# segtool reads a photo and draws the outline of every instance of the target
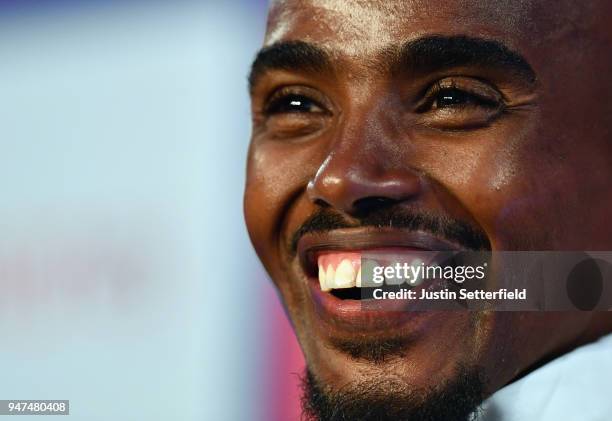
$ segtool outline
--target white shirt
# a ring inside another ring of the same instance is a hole
[[[499,390],[483,403],[483,416],[477,417],[479,421],[612,421],[612,334],[600,338],[595,342],[580,347],[540,367],[519,380]]]

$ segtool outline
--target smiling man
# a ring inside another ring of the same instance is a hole
[[[537,250],[612,250],[612,228],[607,223],[612,212],[612,25],[612,6],[606,1],[574,2],[568,1],[396,0],[379,1],[289,0],[271,4],[264,46],[255,59],[250,77],[253,130],[248,162],[245,207],[247,226],[257,252],[280,292],[307,360],[304,414],[316,420],[461,420],[476,415],[489,420],[612,420],[612,409],[607,394],[612,383],[611,344],[612,319],[609,312],[367,311],[359,303],[360,255],[373,251],[414,252],[448,250],[522,251]],[[585,371],[578,386],[573,373]]]

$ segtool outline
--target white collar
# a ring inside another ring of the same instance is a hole
[[[594,342],[578,348],[546,364],[513,383],[499,390],[483,403],[483,414],[476,419],[479,421],[562,421],[566,420],[593,421],[612,421],[612,333]]]

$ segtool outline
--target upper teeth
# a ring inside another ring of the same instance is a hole
[[[423,274],[419,272],[419,276],[417,278],[413,279],[410,281],[410,285],[417,286],[423,283]],[[413,267],[417,267],[423,264],[424,264],[423,260],[419,258],[415,258],[412,262],[411,264]]]
[[[331,263],[327,265],[326,270],[323,264],[319,264],[319,279],[322,291],[327,291],[331,289],[350,288],[357,286],[357,275],[358,273],[352,263],[349,259],[343,259],[335,270]],[[361,284],[361,282],[359,278],[359,284]],[[360,270],[359,272],[359,276],[360,278]]]
[[[362,285],[362,279],[361,256],[356,253],[338,253],[319,256],[318,263],[320,287],[322,291],[329,291],[333,289],[340,289],[367,286],[380,286],[374,284]],[[399,285],[404,283],[407,279],[385,279],[386,285]],[[380,265],[377,261],[366,258],[364,264],[370,269],[366,269],[366,273],[370,273],[373,270],[368,265]],[[420,285],[423,281],[422,277],[418,277],[417,279],[413,279],[408,283],[413,286]],[[416,267],[424,263],[419,257],[413,259],[411,265]]]
[[[348,288],[355,287],[356,283],[356,272],[352,264],[348,259],[344,259],[340,264],[337,269],[335,273],[334,284],[335,282],[335,288]]]

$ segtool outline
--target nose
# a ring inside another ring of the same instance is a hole
[[[385,146],[386,141],[372,139],[365,136],[358,139],[350,139],[345,142],[341,139],[336,139],[335,147],[327,156],[312,179],[308,182],[307,195],[311,201],[321,206],[332,207],[351,216],[358,217],[380,207],[385,207],[403,202],[416,200],[423,190],[423,183],[420,175],[405,162],[404,157],[397,156],[397,147],[389,148]]]

